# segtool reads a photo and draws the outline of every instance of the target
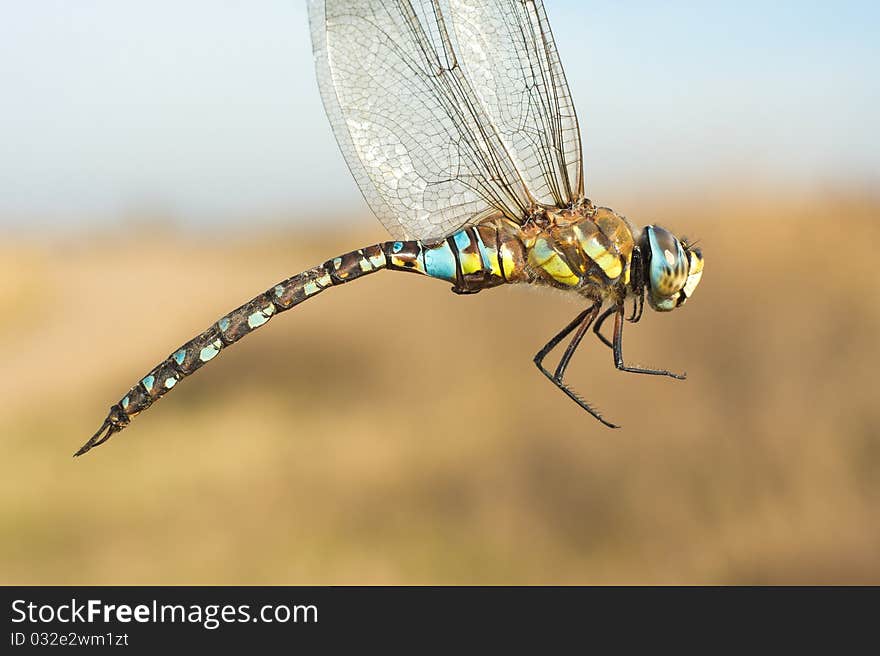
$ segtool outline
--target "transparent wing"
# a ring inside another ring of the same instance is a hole
[[[564,206],[578,200],[583,194],[581,142],[576,113],[543,4],[540,0],[448,0],[452,11],[459,55],[467,75],[512,157],[523,180],[534,197],[542,204]]]
[[[488,211],[501,211],[513,220],[522,220],[538,202],[562,205],[576,198],[580,183],[580,145],[571,102],[542,6],[531,2],[497,0],[481,3],[452,0],[425,1],[309,0],[309,11],[318,77],[325,108],[350,169],[374,212],[394,236],[428,238],[444,236]]]
[[[395,236],[427,238],[444,236],[482,212],[494,208],[520,220],[532,202],[506,149],[456,60],[446,19],[439,7],[429,2],[350,0],[331,0],[324,2],[310,2],[310,20],[320,86],[325,107],[346,160],[369,204],[387,229]]]

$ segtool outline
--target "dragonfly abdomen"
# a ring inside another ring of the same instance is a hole
[[[466,294],[503,284],[528,281],[529,275],[525,262],[525,248],[517,235],[518,227],[511,227],[501,220],[492,220],[459,231],[444,239],[428,241],[399,241],[386,243],[389,268],[414,272],[444,280],[453,284],[453,291]]]
[[[509,235],[502,237],[495,225],[466,228],[444,240],[428,242],[414,241],[390,241],[349,252],[281,282],[222,317],[203,332],[180,347],[147,374],[111,409],[101,428],[75,455],[80,455],[105,441],[128,425],[132,417],[147,409],[185,378],[215,358],[220,352],[267,323],[270,319],[329,288],[386,268],[413,272],[453,282],[453,290],[463,293],[471,293],[506,282],[516,282],[525,271],[521,242]]]
[[[75,455],[80,455],[104,441],[127,426],[132,417],[148,408],[185,378],[215,358],[220,352],[267,323],[273,316],[291,308],[332,286],[339,285],[387,267],[389,263],[388,254],[392,241],[349,252],[283,281],[222,317],[203,332],[180,347],[146,375],[111,409],[101,428]]]

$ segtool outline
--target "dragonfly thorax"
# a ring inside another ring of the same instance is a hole
[[[575,291],[593,300],[609,300],[615,303],[621,302],[626,295],[631,275],[631,268],[635,243],[632,230],[625,218],[606,208],[596,208],[588,202],[574,209],[547,211],[542,219],[523,227],[523,242],[526,248],[527,261],[536,282]]]

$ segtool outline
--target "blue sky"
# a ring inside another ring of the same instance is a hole
[[[341,158],[323,113],[313,73],[305,6],[300,0],[221,2],[214,0],[0,0],[0,227],[31,221],[51,226],[114,220],[145,208],[157,208],[190,225],[243,223],[271,216],[367,210]],[[761,185],[876,185],[880,179],[880,10],[874,2],[546,2],[584,130],[588,194],[606,205],[636,189],[682,189],[714,182],[732,172]]]

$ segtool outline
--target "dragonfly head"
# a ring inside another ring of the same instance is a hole
[[[659,226],[651,225],[643,230],[639,244],[644,268],[643,279],[647,288],[648,303],[655,311],[670,311],[684,304],[693,293],[700,281],[703,269],[703,258],[700,249],[694,247],[685,239],[680,240],[667,230]]]

